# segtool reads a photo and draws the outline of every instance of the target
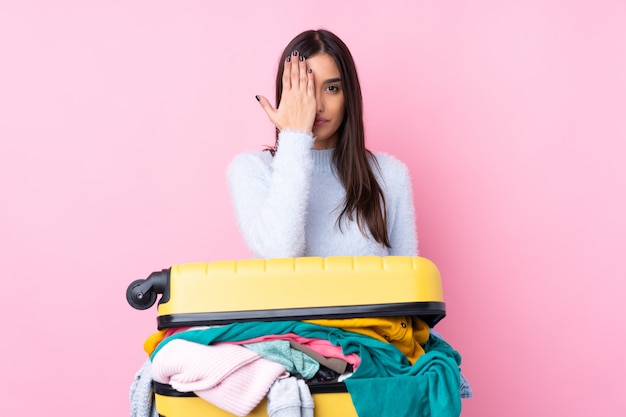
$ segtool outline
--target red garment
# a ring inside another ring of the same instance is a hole
[[[268,335],[242,341],[234,342],[227,342],[230,344],[236,344],[240,345],[275,340],[290,340],[305,346],[323,356],[329,358],[337,358],[345,360],[347,363],[351,364],[355,372],[360,363],[360,359],[358,355],[354,354],[344,355],[340,346],[335,346],[325,339],[314,339],[303,337],[293,333],[285,333],[287,334],[275,335]]]

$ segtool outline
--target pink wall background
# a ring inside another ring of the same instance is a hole
[[[235,153],[272,143],[272,129],[253,95],[272,96],[276,60],[285,43],[303,29],[325,27],[338,33],[353,50],[364,88],[369,147],[394,153],[408,164],[413,176],[421,252],[441,268],[449,316],[437,327],[464,356],[463,370],[472,382],[476,398],[464,401],[463,416],[625,415],[624,318],[626,207],[626,4],[622,1],[364,1],[270,2],[29,0],[0,3],[0,260],[3,267],[0,309],[3,331],[0,389],[4,415],[38,416],[51,411],[70,416],[119,416],[128,414],[128,386],[144,358],[142,342],[155,328],[156,308],[140,312],[127,306],[124,295],[128,283],[175,263],[245,258],[249,256],[237,231],[226,187],[225,168]]]

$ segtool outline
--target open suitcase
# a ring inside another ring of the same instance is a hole
[[[445,317],[445,305],[439,271],[433,263],[422,257],[389,256],[385,257],[364,256],[360,257],[308,257],[260,260],[262,259],[182,264],[153,273],[146,279],[132,282],[127,289],[127,301],[136,309],[147,309],[155,303],[159,294],[157,325],[159,329],[179,327],[227,324],[232,322],[298,320],[395,316],[417,316],[432,327]],[[228,417],[233,415],[190,393],[178,392],[168,385],[154,382],[156,408],[160,416],[167,417],[186,417],[203,416]],[[312,384],[310,388],[315,404],[315,417],[328,416],[358,417],[344,383],[334,382],[326,384]],[[267,417],[265,400],[248,415],[255,417]]]

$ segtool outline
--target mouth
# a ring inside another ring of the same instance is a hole
[[[321,118],[316,118],[314,122],[314,126],[318,127],[323,125],[329,122],[329,120]]]

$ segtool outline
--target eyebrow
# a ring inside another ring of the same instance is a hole
[[[324,81],[324,84],[328,84],[337,82],[341,82],[341,78],[339,77],[334,78],[328,79]]]

